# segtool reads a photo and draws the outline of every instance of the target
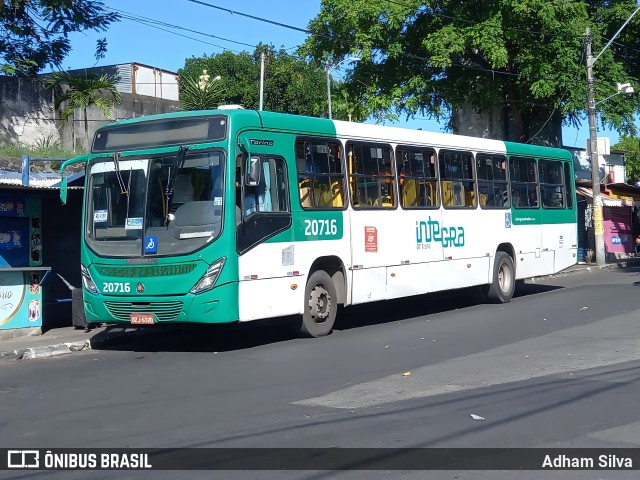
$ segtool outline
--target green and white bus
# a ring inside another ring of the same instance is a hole
[[[489,302],[510,302],[517,280],[556,273],[576,263],[577,250],[575,188],[571,154],[565,150],[470,137],[234,108],[214,110],[171,113],[112,122],[96,130],[90,153],[64,162],[61,170],[74,163],[86,162],[81,259],[84,304],[87,321],[144,324],[245,322],[292,315],[302,336],[322,336],[332,332],[339,303],[345,306],[481,285]],[[63,181],[61,197],[66,200],[66,186]]]

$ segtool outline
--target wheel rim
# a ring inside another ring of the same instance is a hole
[[[309,299],[309,309],[311,320],[316,323],[321,323],[326,321],[329,317],[331,312],[332,306],[331,298],[327,289],[322,285],[317,284],[311,289]]]
[[[511,271],[509,267],[506,263],[501,263],[498,273],[498,283],[500,288],[503,293],[508,293],[511,289],[513,281],[511,274]]]

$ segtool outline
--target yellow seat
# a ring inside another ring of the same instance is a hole
[[[414,207],[419,206],[418,203],[417,189],[418,181],[416,180],[404,180],[401,187],[402,191],[402,206],[407,207]]]
[[[339,180],[337,180],[332,183],[331,189],[332,191],[332,206],[337,207],[343,207],[344,205],[343,183]]]
[[[311,195],[311,190],[310,183],[308,180],[304,180],[299,183],[299,192],[301,204],[304,207],[312,207],[313,205]]]

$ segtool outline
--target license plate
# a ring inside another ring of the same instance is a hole
[[[153,314],[139,313],[130,313],[130,320],[131,324],[155,324],[155,319]]]

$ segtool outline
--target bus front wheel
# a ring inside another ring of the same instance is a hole
[[[299,332],[301,336],[310,337],[319,337],[327,335],[332,331],[335,322],[337,311],[337,293],[331,277],[324,270],[319,270],[311,274],[306,285],[304,311],[301,322]]]
[[[487,300],[491,303],[508,303],[511,299],[514,293],[515,287],[515,271],[512,258],[506,252],[498,251],[495,257],[493,275],[493,282],[485,287],[485,295]]]

